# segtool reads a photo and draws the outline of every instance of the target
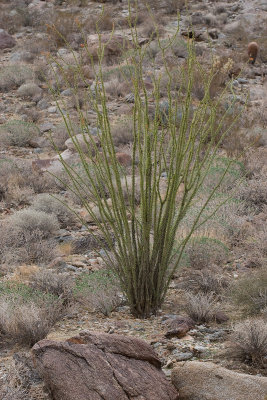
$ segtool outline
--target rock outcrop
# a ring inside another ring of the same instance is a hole
[[[82,332],[79,336],[72,338],[65,342],[58,342],[47,340],[40,341],[32,349],[36,367],[51,391],[55,400],[127,400],[131,399],[140,400],[178,400],[178,393],[172,385],[167,380],[161,369],[161,363],[153,349],[144,341],[132,337],[114,334],[108,334],[88,332]]]
[[[204,362],[191,361],[184,363],[179,363],[174,369],[172,373],[172,381],[179,392],[179,400],[257,400],[266,400],[267,392],[267,378],[238,373],[234,371],[226,369],[210,362]]]

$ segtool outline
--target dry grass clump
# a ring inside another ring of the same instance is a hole
[[[117,78],[114,78],[104,84],[105,88],[108,98],[113,98],[111,99],[117,98],[121,98],[123,97],[131,91],[131,87],[130,83],[126,81],[122,82]]]
[[[30,287],[35,291],[44,292],[42,293],[51,294],[60,298],[67,302],[71,302],[73,295],[73,281],[71,277],[66,273],[62,273],[58,274],[50,270],[46,269],[41,269],[35,273],[31,278],[30,283]]]
[[[22,147],[30,145],[31,141],[39,136],[40,132],[39,128],[35,124],[23,121],[16,120],[12,120],[0,126],[0,139],[1,143],[5,146],[15,146]]]
[[[240,360],[247,363],[251,364],[259,368],[267,368],[267,323],[262,319],[250,319],[243,322],[238,323],[234,328],[234,330],[230,337],[230,343],[228,351],[231,358]]]
[[[228,277],[224,275],[219,267],[215,265],[211,265],[210,267],[204,268],[201,270],[189,270],[182,282],[182,287],[195,293],[201,292],[205,294],[212,293],[218,295],[228,287],[230,282]]]
[[[216,320],[216,315],[218,311],[218,305],[216,299],[212,293],[208,294],[201,293],[195,294],[188,292],[186,295],[186,299],[185,303],[184,308],[186,312],[195,322],[200,323],[207,323]]]
[[[0,249],[0,262],[13,264],[25,262],[29,264],[36,263],[42,263],[51,261],[56,255],[56,244],[53,237],[59,228],[58,222],[54,216],[41,212],[29,209],[25,209],[17,212],[3,222],[0,227],[1,234],[0,239],[1,244]]]
[[[164,11],[165,9],[166,14],[177,14],[177,12],[180,12],[184,7],[186,3],[186,0],[165,0],[164,7]]]
[[[0,91],[5,92],[13,89],[18,87],[23,84],[27,81],[33,79],[34,75],[33,71],[28,67],[30,66],[22,65],[7,65],[9,66],[4,66],[0,68]]]
[[[0,201],[3,201],[6,206],[15,205],[29,205],[32,197],[35,193],[50,192],[56,193],[58,189],[54,178],[46,173],[40,173],[37,171],[33,171],[31,165],[26,162],[28,161],[17,159],[13,159],[4,157],[0,159]]]
[[[20,86],[17,91],[18,95],[23,98],[29,98],[36,102],[40,100],[42,96],[42,90],[38,85],[33,82],[28,82],[30,83],[26,83]]]
[[[75,225],[76,219],[74,213],[69,210],[66,205],[61,202],[64,202],[64,198],[57,197],[57,198],[52,197],[51,195],[47,193],[37,195],[32,204],[31,209],[38,211],[44,212],[48,214],[51,214],[55,216],[59,222],[61,228],[66,228],[66,227]]]
[[[215,264],[219,265],[224,263],[227,259],[228,255],[228,249],[226,245],[219,240],[206,237],[200,238],[193,238],[189,244],[186,250],[185,255],[189,263],[190,267],[199,270],[203,269],[210,266],[211,264]]]
[[[267,270],[261,269],[255,272],[251,273],[241,278],[231,286],[230,290],[230,294],[234,303],[243,310],[244,313],[248,315],[253,315],[261,313],[267,306]]]
[[[131,118],[124,118],[116,121],[111,127],[111,132],[113,139],[115,145],[118,146],[128,144],[132,142],[133,140],[133,130],[132,123],[130,119]]]
[[[252,179],[246,182],[246,184],[242,186],[239,190],[239,197],[249,206],[247,207],[251,207],[256,208],[257,212],[261,212],[267,204],[267,183],[266,178],[263,176],[258,179]]]
[[[91,273],[85,273],[80,275],[76,281],[76,286],[74,290],[74,295],[77,301],[87,308],[92,311],[96,311],[100,312],[106,316],[109,316],[111,312],[115,310],[121,303],[122,299],[120,295],[118,282],[114,274],[109,271],[105,270],[101,270]]]
[[[59,10],[58,12],[53,13],[53,18],[52,16],[51,24],[47,26],[47,31],[49,35],[51,41],[55,43],[57,47],[63,46],[67,43],[72,43],[75,39],[82,44],[82,37],[79,26],[72,12]]]
[[[34,292],[24,285],[7,285],[1,287],[0,304],[0,333],[3,338],[13,343],[18,343],[27,346],[32,346],[37,342],[46,336],[57,320],[59,320],[64,314],[64,309],[61,300],[51,296],[43,295],[37,292]]]
[[[22,233],[26,232],[31,233],[35,231],[41,232],[43,238],[47,238],[51,237],[56,233],[59,228],[58,223],[54,216],[45,212],[32,209],[23,209],[25,210],[18,211],[11,216],[8,221],[10,230],[19,231]]]

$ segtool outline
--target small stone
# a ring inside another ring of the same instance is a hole
[[[180,352],[178,352],[174,354],[174,351],[173,354],[175,357],[176,361],[184,361],[189,360],[193,357],[193,353],[189,352],[184,352],[186,353]]]
[[[57,113],[57,107],[56,106],[52,106],[50,107],[46,110],[50,113]]]

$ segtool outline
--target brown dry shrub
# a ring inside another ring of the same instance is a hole
[[[51,297],[38,297],[31,300],[26,300],[14,293],[0,296],[0,331],[3,337],[12,343],[18,343],[30,347],[40,340],[46,337],[46,336],[57,321],[63,316],[65,311],[62,305],[62,301]]]
[[[47,294],[51,294],[58,297],[62,298],[66,302],[71,303],[73,296],[73,280],[68,274],[64,273],[60,273],[58,274],[50,270],[46,269],[41,269],[35,273],[31,278],[30,283],[30,287],[35,291],[40,291]]]
[[[3,263],[8,263],[12,264],[21,263],[43,263],[51,261],[57,254],[56,247],[56,243],[53,238],[59,227],[56,218],[51,215],[33,210],[27,209],[16,212],[3,222],[0,227],[1,233],[0,239],[1,243],[0,250],[0,258]]]
[[[48,214],[51,214],[55,216],[59,222],[61,228],[65,228],[69,226],[74,226],[77,221],[73,212],[70,211],[66,204],[64,204],[65,200],[64,198],[60,198],[60,196],[54,197],[47,193],[44,193],[37,195],[32,204],[31,209],[38,211],[44,212]]]
[[[112,272],[105,270],[102,270],[91,273],[85,273],[80,275],[76,281],[76,286],[74,290],[74,295],[77,301],[87,308],[88,308],[92,311],[96,311],[100,312],[106,316],[109,316],[112,311],[113,311],[121,304],[122,300],[120,293],[118,282],[116,278]]]
[[[214,293],[217,295],[221,294],[229,285],[229,278],[223,274],[221,268],[215,265],[211,265],[210,267],[195,271],[190,269],[188,270],[186,275],[182,282],[182,287],[195,293],[202,292],[206,294],[210,293]]]
[[[234,303],[243,310],[244,313],[248,315],[253,315],[261,313],[265,309],[267,305],[267,272],[263,269],[259,270],[244,276],[240,278],[235,282],[231,286],[229,292]]]
[[[166,14],[177,14],[177,12],[180,12],[184,7],[186,3],[186,0],[165,0],[164,7],[164,11],[165,9]]]
[[[127,118],[117,120],[115,124],[111,126],[111,132],[113,139],[114,143],[116,146],[123,145],[130,143],[133,141],[133,129],[131,120]]]
[[[252,179],[246,182],[246,184],[239,188],[239,197],[249,206],[247,207],[251,207],[256,208],[257,212],[261,212],[267,204],[267,183],[266,178],[262,177],[258,179]]]
[[[216,299],[213,294],[214,293],[208,294],[200,293],[194,294],[189,292],[186,294],[186,298],[184,308],[188,316],[198,323],[207,323],[216,320],[216,313],[219,311],[218,306]]]
[[[228,249],[226,245],[219,240],[206,237],[200,238],[193,238],[187,247],[185,254],[188,259],[190,266],[195,269],[200,270],[205,268],[212,264],[216,264],[219,265],[225,263],[227,259],[228,255]]]
[[[250,319],[243,322],[238,323],[234,328],[234,330],[230,337],[230,342],[228,350],[229,354],[231,358],[240,360],[244,362],[252,364],[256,367],[263,368],[267,368],[267,323],[262,319]]]

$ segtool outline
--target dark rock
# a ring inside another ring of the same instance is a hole
[[[2,29],[0,29],[0,50],[11,48],[13,48],[16,44],[16,42],[14,38],[5,31]]]
[[[220,324],[228,321],[229,319],[229,317],[222,311],[217,311],[215,315],[215,318],[216,322]]]
[[[168,338],[175,337],[181,338],[185,336],[189,330],[194,328],[195,324],[193,320],[189,317],[180,316],[176,316],[176,317],[177,318],[168,320],[165,322],[168,327],[168,332],[164,335]]]
[[[165,377],[161,369],[161,362],[152,348],[142,340],[131,337],[114,334],[83,332],[79,336],[72,338],[65,342],[58,342],[47,340],[42,340],[35,345],[32,350],[37,371],[43,376],[45,382],[52,392],[54,400],[127,400],[131,399],[154,400],[178,400],[178,393]]]

